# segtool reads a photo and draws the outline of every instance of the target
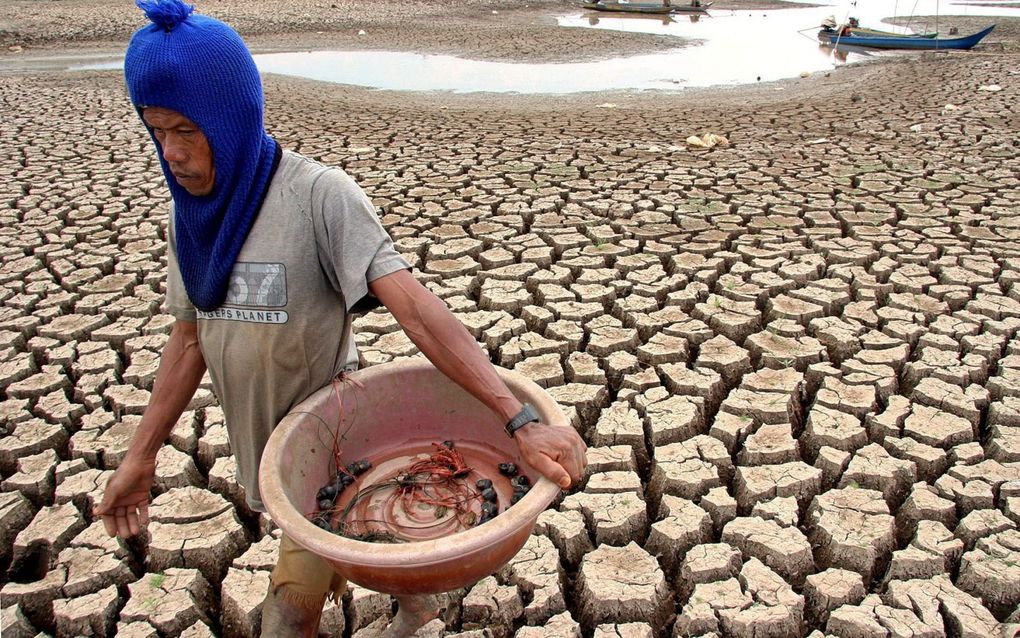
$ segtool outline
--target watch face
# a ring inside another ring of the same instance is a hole
[[[538,416],[530,404],[525,404],[521,415],[528,419],[525,423],[529,422],[538,418]]]

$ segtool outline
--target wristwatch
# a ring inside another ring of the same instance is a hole
[[[540,417],[530,404],[524,403],[522,409],[505,425],[504,430],[510,438],[514,437],[516,431],[529,423],[540,421]]]

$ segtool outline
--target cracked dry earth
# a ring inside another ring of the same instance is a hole
[[[422,281],[444,299],[498,364],[525,372],[556,398],[591,448],[586,480],[545,512],[522,552],[500,572],[446,598],[447,615],[422,629],[420,636],[776,637],[914,638],[1014,636],[1020,619],[1020,194],[1017,175],[1017,56],[979,54],[906,57],[778,85],[650,96],[504,97],[395,94],[267,77],[268,128],[288,147],[347,169],[374,198],[382,220]],[[115,73],[2,75],[0,247],[0,555],[3,636],[253,637],[279,538],[268,518],[246,510],[217,401],[205,383],[160,454],[152,520],[144,538],[127,543],[107,538],[91,513],[146,404],[171,320],[163,311],[167,193],[151,147]],[[368,638],[393,614],[391,598],[355,586],[323,615],[322,634]],[[376,310],[354,322],[364,366],[416,354],[388,313]],[[688,149],[682,140],[707,131],[729,135],[727,147]],[[998,93],[976,90],[995,81]]]

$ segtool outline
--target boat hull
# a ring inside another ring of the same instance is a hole
[[[703,3],[699,6],[693,6],[689,4],[677,4],[670,6],[664,6],[660,3],[628,3],[606,2],[583,2],[582,7],[589,9],[607,12],[635,13],[652,14],[667,14],[683,12],[704,12],[713,3],[709,2]]]
[[[925,33],[912,33],[906,34],[859,27],[853,27],[852,31],[854,35],[858,35],[872,37],[919,38],[927,38],[929,39],[937,37],[937,33],[933,32]]]
[[[883,49],[926,50],[954,49],[961,50],[970,49],[976,45],[994,29],[994,24],[985,29],[969,36],[957,38],[944,38],[872,36],[858,35],[841,36],[834,33],[820,32],[819,37],[831,44],[835,44]]]

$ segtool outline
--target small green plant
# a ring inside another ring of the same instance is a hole
[[[150,575],[149,583],[152,588],[161,588],[166,578],[165,574],[159,573]]]
[[[544,172],[558,176],[570,175],[576,172],[574,168],[568,165],[562,164],[551,164],[545,168]]]

